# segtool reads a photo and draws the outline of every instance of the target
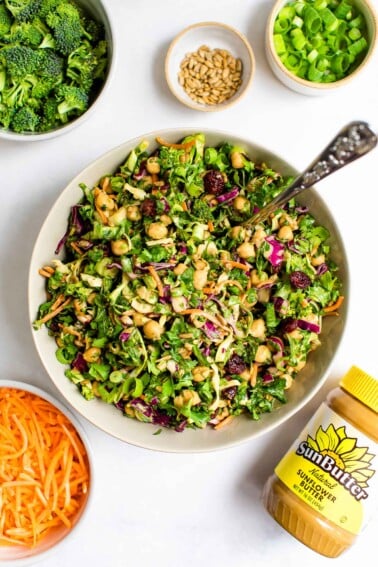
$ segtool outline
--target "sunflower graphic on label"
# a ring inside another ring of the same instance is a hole
[[[378,481],[374,465],[376,454],[373,441],[359,432],[352,425],[348,424],[324,404],[316,414],[285,456],[277,466],[275,471],[277,475],[300,499],[338,525],[357,535],[365,523],[367,512],[373,505],[370,494],[372,494],[371,485]]]

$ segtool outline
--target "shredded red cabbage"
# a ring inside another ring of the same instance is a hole
[[[119,336],[119,338],[121,342],[125,342],[129,339],[130,335],[130,333],[123,331],[122,331]]]
[[[298,319],[297,322],[300,329],[316,333],[320,333],[320,326],[316,324],[306,321],[307,320]]]
[[[239,193],[239,188],[237,187],[233,187],[229,192],[222,194],[216,197],[217,202],[220,203],[224,203],[234,199]]]
[[[316,271],[317,275],[322,275],[328,271],[328,267],[326,263],[323,263],[318,266]]]
[[[269,243],[270,247],[270,251],[267,257],[268,261],[275,267],[279,267],[282,263],[284,258],[284,245],[278,241],[277,241],[275,237],[271,235],[266,237],[265,240]]]
[[[71,364],[71,368],[77,370],[81,373],[84,373],[88,371],[88,367],[87,363],[83,357],[82,353],[78,353],[74,360],[73,360]]]

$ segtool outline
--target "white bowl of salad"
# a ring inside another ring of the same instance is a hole
[[[61,194],[45,220],[34,247],[29,274],[29,311],[33,337],[42,362],[54,383],[72,407],[98,427],[125,442],[151,449],[176,452],[210,451],[252,439],[278,426],[300,409],[314,395],[326,379],[345,327],[348,301],[348,277],[347,258],[337,226],[325,203],[313,189],[278,211],[265,223],[248,230],[242,223],[288,184],[296,171],[280,157],[250,141],[222,131],[187,129],[157,131],[124,143],[93,162],[73,179]]]

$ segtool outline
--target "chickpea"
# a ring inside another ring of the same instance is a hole
[[[83,357],[86,362],[95,362],[99,360],[101,353],[101,349],[97,347],[92,347],[88,349],[83,353]]]
[[[250,205],[249,200],[242,196],[238,196],[234,199],[233,204],[233,208],[238,211],[245,212],[250,208]]]
[[[133,312],[133,317],[134,325],[138,327],[142,326],[148,322],[149,320],[149,318],[142,314],[137,312],[135,312],[134,314]]]
[[[200,270],[204,270],[204,269],[208,268],[208,264],[204,259],[200,258],[194,262],[196,269]]]
[[[174,274],[177,275],[181,275],[187,268],[187,266],[183,263],[178,263],[173,270]]]
[[[164,214],[160,216],[160,221],[166,226],[168,226],[173,223],[172,219],[168,215]]]
[[[278,237],[282,240],[289,241],[293,240],[293,236],[294,237],[292,229],[289,227],[291,226],[283,225],[278,232]]]
[[[221,251],[220,256],[220,261],[224,263],[230,260],[231,259],[231,255],[229,251]]]
[[[254,271],[253,269],[250,277],[251,283],[251,284],[255,286],[259,284],[263,281],[263,278],[261,277],[256,269],[254,269]],[[264,271],[263,274],[265,274]]]
[[[160,165],[157,157],[152,156],[147,159],[146,167],[147,171],[151,174],[158,174],[160,171]]]
[[[256,352],[255,357],[255,362],[261,363],[265,363],[269,361],[271,358],[271,353],[268,347],[264,345],[259,345]]]
[[[240,169],[244,167],[244,160],[243,156],[240,152],[236,151],[233,151],[231,154],[231,161],[232,167],[236,169]]]
[[[258,249],[264,241],[267,234],[266,233],[262,228],[257,228],[254,233],[252,239],[252,243],[255,244]]]
[[[284,390],[285,389],[289,389],[291,387],[293,380],[292,376],[289,374],[285,374],[281,377],[286,380],[284,381],[286,382]]]
[[[129,243],[125,240],[119,239],[121,240],[116,240],[111,242],[111,249],[113,254],[117,256],[120,256],[127,253],[129,251],[130,247],[129,248]]]
[[[197,269],[194,271],[193,280],[193,284],[195,289],[197,290],[201,290],[206,285],[207,281],[208,270],[206,269]]]
[[[216,244],[213,242],[209,242],[209,243],[206,249],[206,253],[211,256],[215,256],[217,254],[218,250]]]
[[[240,257],[244,259],[247,259],[255,256],[255,251],[254,246],[252,243],[248,242],[244,242],[237,248],[237,252]]]
[[[167,237],[168,233],[168,229],[167,228],[163,223],[159,222],[152,222],[147,229],[147,232],[148,236],[154,240],[159,240]]]
[[[190,406],[197,405],[201,403],[201,399],[196,391],[190,390],[183,390],[182,393],[174,398],[174,403],[175,407],[179,409],[183,407],[185,405],[189,405],[190,403]]]
[[[120,207],[116,212],[109,217],[109,225],[112,226],[117,226],[122,223],[121,222],[127,218],[127,215],[125,207]]]
[[[133,221],[137,221],[141,219],[142,217],[138,206],[136,205],[129,205],[126,209],[126,215],[127,219]]]
[[[314,266],[318,266],[324,263],[325,262],[325,258],[324,254],[319,254],[321,255],[316,256],[311,259],[311,264]]]
[[[261,339],[265,337],[265,334],[266,328],[264,319],[260,318],[259,319],[255,319],[252,323],[250,332],[253,337]]]
[[[146,338],[153,340],[159,340],[164,331],[164,329],[160,324],[153,320],[150,320],[144,324],[143,327],[143,331]]]
[[[194,368],[193,373],[193,381],[197,382],[201,382],[205,380],[210,377],[211,373],[211,369],[205,366],[198,366]]]
[[[244,227],[240,226],[234,226],[231,230],[230,234],[232,239],[239,240],[244,240],[246,233]]]
[[[115,208],[115,204],[113,199],[104,192],[105,191],[98,190],[96,193],[95,199],[95,203],[97,208],[103,211],[110,211],[114,209]]]

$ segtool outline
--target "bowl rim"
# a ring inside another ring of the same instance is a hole
[[[43,141],[54,138],[66,133],[83,124],[87,119],[91,117],[98,105],[102,103],[104,98],[104,94],[108,91],[114,76],[118,53],[114,31],[115,27],[112,11],[108,8],[107,3],[102,0],[96,0],[96,2],[101,8],[108,23],[107,30],[109,36],[108,41],[110,44],[110,56],[108,60],[108,67],[105,79],[101,88],[96,97],[85,112],[73,120],[54,129],[47,132],[33,133],[18,133],[8,129],[3,129],[0,125],[0,140],[2,139],[14,142],[28,142]]]
[[[321,379],[316,379],[303,397],[290,408],[280,415],[276,412],[277,418],[263,427],[244,435],[240,435],[236,440],[225,437],[223,441],[205,447],[199,446],[187,448],[184,444],[174,447],[169,446],[169,441],[163,444],[159,441],[161,436],[155,436],[151,434],[149,442],[135,438],[131,439],[127,435],[113,431],[108,422],[100,425],[96,419],[88,415],[80,406],[79,401],[82,397],[77,390],[77,403],[71,400],[71,394],[66,394],[59,386],[61,379],[70,382],[64,375],[63,365],[61,375],[56,379],[49,370],[49,366],[43,355],[43,350],[38,337],[32,326],[36,313],[33,307],[32,287],[33,281],[36,277],[35,267],[40,265],[37,259],[37,249],[52,212],[58,209],[64,201],[67,193],[72,192],[97,163],[109,159],[127,146],[129,151],[144,139],[155,139],[159,136],[165,139],[176,140],[180,137],[200,131],[207,136],[215,135],[224,139],[232,139],[241,144],[253,147],[256,152],[262,152],[278,160],[295,175],[299,171],[273,150],[269,150],[264,146],[257,144],[250,138],[227,131],[209,127],[199,128],[195,126],[182,126],[151,131],[127,140],[96,157],[68,182],[56,199],[43,221],[35,241],[30,259],[28,278],[28,306],[30,329],[36,349],[46,373],[69,405],[85,419],[100,430],[125,443],[142,448],[159,452],[176,453],[204,453],[227,449],[248,442],[272,431],[292,417],[310,401],[327,380],[336,356],[344,337],[346,324],[349,314],[350,292],[350,274],[348,257],[340,231],[331,211],[314,186],[305,193],[313,195],[333,222],[333,232],[337,239],[344,262],[343,266],[345,297],[343,304],[343,319],[344,323],[339,333],[339,341],[333,349],[333,355],[325,366]]]
[[[191,109],[207,112],[213,112],[222,110],[230,107],[241,100],[246,94],[253,80],[256,66],[254,52],[247,38],[242,32],[226,23],[214,21],[204,21],[195,23],[188,26],[179,32],[173,39],[170,44],[166,54],[164,67],[166,80],[170,90],[176,99]],[[172,53],[182,38],[193,30],[203,27],[211,27],[224,29],[236,36],[243,44],[247,51],[249,59],[250,71],[249,76],[240,89],[240,92],[237,91],[229,100],[219,104],[205,106],[190,100],[186,100],[175,87],[169,71],[169,65]]]
[[[366,6],[366,11],[370,14],[371,18],[373,33],[368,50],[364,58],[352,73],[340,80],[328,83],[320,83],[307,80],[297,76],[285,67],[275,49],[273,42],[273,28],[276,17],[279,11],[282,6],[288,4],[290,0],[276,0],[269,15],[266,26],[265,42],[269,50],[269,54],[274,63],[285,76],[289,80],[305,89],[309,88],[314,91],[322,92],[323,91],[331,91],[341,87],[355,78],[366,66],[370,61],[373,54],[377,46],[378,26],[378,16],[370,0],[357,0],[358,3]],[[355,3],[356,0],[351,0]]]
[[[62,412],[72,424],[81,438],[86,451],[89,465],[90,483],[87,498],[77,521],[67,533],[57,542],[42,552],[19,558],[0,560],[0,565],[6,567],[22,567],[33,564],[47,558],[57,550],[58,546],[62,546],[67,544],[69,536],[75,532],[80,524],[89,516],[90,510],[93,504],[94,494],[94,465],[93,450],[85,429],[69,408],[52,395],[41,388],[32,384],[17,380],[11,379],[0,379],[0,393],[2,388],[9,388],[21,390],[28,392],[40,397],[48,402]]]

